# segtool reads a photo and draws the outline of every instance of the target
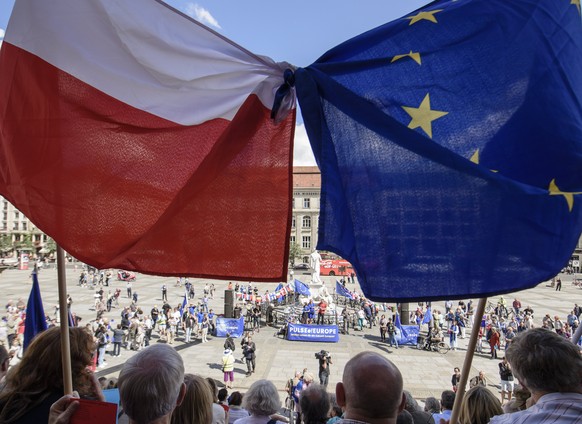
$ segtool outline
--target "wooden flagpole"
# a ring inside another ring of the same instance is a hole
[[[59,305],[60,315],[61,344],[64,394],[72,394],[73,390],[72,377],[72,371],[70,351],[69,328],[69,315],[67,303],[66,275],[64,251],[58,244],[57,246],[57,258],[58,280]]]
[[[459,422],[460,409],[465,392],[465,389],[470,371],[479,333],[479,330],[484,313],[487,298],[480,298],[474,318],[471,335],[465,357],[460,380],[457,391],[450,421],[451,424]]]

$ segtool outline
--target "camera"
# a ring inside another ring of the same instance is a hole
[[[323,360],[331,357],[329,353],[330,352],[328,352],[324,350],[319,351],[321,352],[316,352],[315,354],[315,358],[319,360]]]

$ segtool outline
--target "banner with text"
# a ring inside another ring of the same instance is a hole
[[[289,324],[287,334],[287,339],[293,341],[325,342],[339,342],[339,334],[338,327],[334,325],[332,326],[309,325],[293,324]]]
[[[415,325],[401,325],[402,329],[396,329],[396,338],[399,345],[416,345],[419,334],[419,327]]]
[[[226,337],[227,332],[232,337],[239,337],[243,335],[244,329],[244,317],[237,319],[218,317],[216,321],[216,337]]]

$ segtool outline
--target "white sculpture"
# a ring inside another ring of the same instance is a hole
[[[312,282],[317,284],[321,284],[320,271],[320,262],[322,258],[321,257],[317,250],[314,250],[310,256],[310,266],[311,266],[313,270],[312,277]]]

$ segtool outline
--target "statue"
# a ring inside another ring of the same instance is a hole
[[[312,283],[321,284],[322,282],[320,276],[320,265],[321,257],[317,250],[316,249],[311,253],[310,258],[310,266],[311,266],[313,270],[312,277]]]

